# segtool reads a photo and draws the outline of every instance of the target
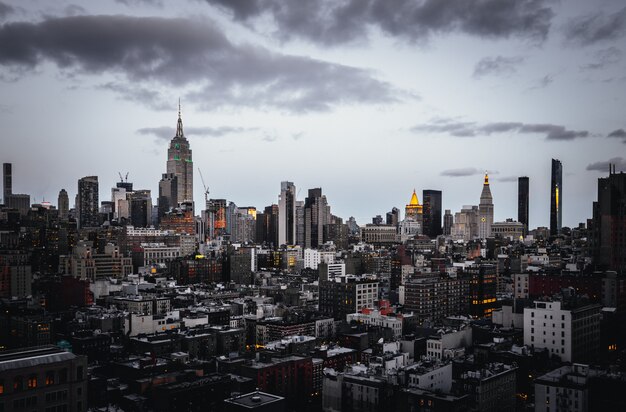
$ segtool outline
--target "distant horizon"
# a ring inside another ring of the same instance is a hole
[[[79,177],[98,175],[102,199],[107,201],[120,171],[140,189],[149,189],[155,196],[166,162],[167,144],[174,135],[180,98],[186,135],[193,151],[195,203],[202,204],[204,192],[196,169],[201,169],[212,196],[260,208],[277,202],[281,180],[293,181],[299,191],[321,186],[335,214],[345,219],[352,215],[361,223],[409,202],[412,190],[434,189],[443,191],[443,208],[457,212],[464,204],[478,204],[484,170],[490,171],[495,222],[517,217],[517,176],[530,178],[530,227],[549,226],[550,158],[559,159],[563,165],[563,225],[573,227],[591,217],[599,177],[606,176],[609,162],[626,171],[626,89],[625,6],[618,0],[551,2],[516,0],[492,7],[490,2],[401,2],[394,7],[382,0],[363,2],[250,0],[242,3],[217,0],[166,2],[154,0],[81,1],[79,6],[68,0],[51,2],[0,0],[0,111],[2,162],[14,163],[14,192],[29,192],[33,199],[54,201],[63,187],[73,202]]]

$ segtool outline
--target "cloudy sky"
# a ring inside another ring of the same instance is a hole
[[[316,0],[148,0],[86,1],[0,0],[0,162],[14,162],[14,191],[56,203],[58,191],[64,187],[73,199],[80,176],[99,175],[101,200],[108,200],[120,171],[137,187],[157,191],[159,177],[165,170],[167,145],[174,132],[179,97],[182,102],[184,128],[193,150],[194,166],[201,169],[212,196],[260,208],[277,201],[281,180],[292,180],[305,198],[307,189],[322,186],[335,214],[364,223],[396,206],[403,208],[414,190],[443,189],[444,208],[458,211],[464,204],[478,204],[484,170],[490,170],[496,221],[517,216],[517,176],[529,175],[531,188],[530,227],[548,225],[550,158],[560,158],[564,167],[564,224],[572,226],[590,217],[598,178],[607,174],[609,160],[626,172],[626,6],[622,0]],[[202,185],[197,171],[194,177],[196,203],[203,204]]]

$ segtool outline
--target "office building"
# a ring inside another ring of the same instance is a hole
[[[462,211],[456,213],[453,222],[454,222],[452,228],[451,235],[454,239],[467,241],[476,238],[478,235],[479,207],[474,205],[464,205],[461,210]]]
[[[62,221],[66,221],[68,220],[69,208],[69,198],[66,190],[65,189],[61,189],[58,196],[58,203],[59,219]]]
[[[446,209],[445,212],[443,219],[444,223],[443,229],[443,233],[445,236],[449,236],[452,234],[452,230],[454,223],[454,218],[452,214],[450,209]]]
[[[281,190],[278,204],[279,208],[278,237],[278,245],[296,245],[296,190],[295,186],[292,182],[284,181],[281,184]]]
[[[166,174],[173,175],[177,178],[177,188],[176,190],[178,203],[193,203],[193,170],[192,151],[189,143],[183,132],[183,126],[179,104],[178,119],[176,133],[170,144],[168,151],[167,169]]]
[[[626,175],[623,171],[617,175],[613,170],[608,177],[598,179],[598,200],[593,205],[592,246],[594,261],[598,269],[613,270],[619,273],[626,273]]]
[[[485,239],[492,236],[491,229],[494,216],[494,206],[489,184],[488,174],[486,172],[484,179],[483,189],[482,189],[478,211],[479,222],[478,223],[478,237],[481,239]]]
[[[533,307],[524,309],[524,344],[534,348],[548,349],[549,354],[560,358],[561,362],[577,362],[593,360],[599,349],[600,336],[601,308],[600,304],[579,305],[556,301],[549,302],[535,301]]]
[[[518,177],[518,221],[524,225],[524,234],[528,234],[529,224],[529,177]]]
[[[429,237],[434,238],[442,234],[443,234],[442,225],[442,192],[438,190],[423,190],[423,233]]]
[[[386,213],[386,219],[385,223],[388,225],[393,225],[397,226],[400,220],[400,212],[398,208],[394,207],[393,207],[391,211]]]
[[[346,274],[345,276],[339,276],[327,281],[320,281],[319,292],[319,311],[323,314],[330,316],[334,316],[335,320],[346,320],[346,315],[357,312],[363,308],[374,308],[374,303],[378,298],[378,281]]]
[[[78,210],[78,228],[81,229],[87,227],[99,227],[99,193],[98,176],[88,176],[78,180],[78,204],[76,205]]]
[[[26,194],[14,194],[12,191],[13,187],[12,185],[13,181],[12,176],[12,163],[3,163],[3,201],[5,206],[9,208],[16,209],[19,211],[20,215],[25,216],[30,209],[30,195]]]
[[[331,216],[330,207],[327,201],[326,196],[322,195],[322,188],[315,188],[308,191],[308,196],[305,200],[304,209],[304,236],[305,248],[316,248],[320,246],[324,243],[324,225],[331,223]]]
[[[178,179],[176,175],[172,173],[164,173],[159,183],[158,212],[159,221],[167,213],[178,206]]]
[[[150,227],[152,224],[152,207],[151,190],[137,190],[130,195],[130,217],[132,225],[136,227]]]
[[[552,159],[551,170],[551,184],[550,191],[551,189],[550,212],[550,235],[555,236],[560,233],[562,226],[562,207],[563,201],[562,172],[563,172],[562,163],[556,159]]]
[[[6,206],[7,199],[12,195],[12,163],[3,163],[3,201]]]

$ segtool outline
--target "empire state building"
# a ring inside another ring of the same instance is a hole
[[[168,151],[167,168],[167,174],[176,177],[177,185],[177,203],[193,203],[193,169],[192,152],[188,141],[184,135],[181,114],[179,105],[177,128],[175,136],[171,140]],[[177,205],[171,205],[174,207]]]

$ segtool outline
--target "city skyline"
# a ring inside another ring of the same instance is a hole
[[[517,178],[530,177],[530,227],[549,226],[551,157],[563,161],[563,226],[573,226],[591,217],[597,179],[607,173],[609,160],[624,171],[623,93],[625,86],[622,42],[626,10],[616,1],[601,1],[599,7],[585,2],[541,3],[529,1],[505,2],[504,17],[478,1],[466,16],[456,2],[436,7],[428,1],[411,7],[408,2],[384,17],[376,0],[361,10],[345,2],[335,7],[324,1],[303,11],[295,3],[272,8],[273,1],[247,3],[257,8],[232,8],[217,1],[185,1],[175,5],[154,1],[130,1],[105,4],[82,2],[80,7],[67,2],[4,2],[0,3],[0,40],[15,47],[0,47],[1,86],[0,119],[4,127],[2,162],[13,163],[13,192],[31,194],[31,201],[55,201],[61,188],[74,200],[77,179],[98,175],[101,200],[107,200],[119,172],[127,173],[135,188],[151,190],[155,203],[169,140],[175,135],[177,103],[180,95],[185,132],[194,153],[194,174],[200,167],[212,196],[259,208],[276,203],[281,181],[293,181],[303,201],[307,190],[321,186],[335,215],[364,223],[408,202],[412,190],[442,190],[442,210],[459,211],[464,204],[478,205],[483,172],[490,171],[495,222],[517,217]],[[204,189],[197,175],[193,187],[195,204],[202,205]],[[86,38],[87,49],[67,38]],[[296,24],[297,17],[307,16],[312,24]],[[425,20],[427,6],[436,14]]]

